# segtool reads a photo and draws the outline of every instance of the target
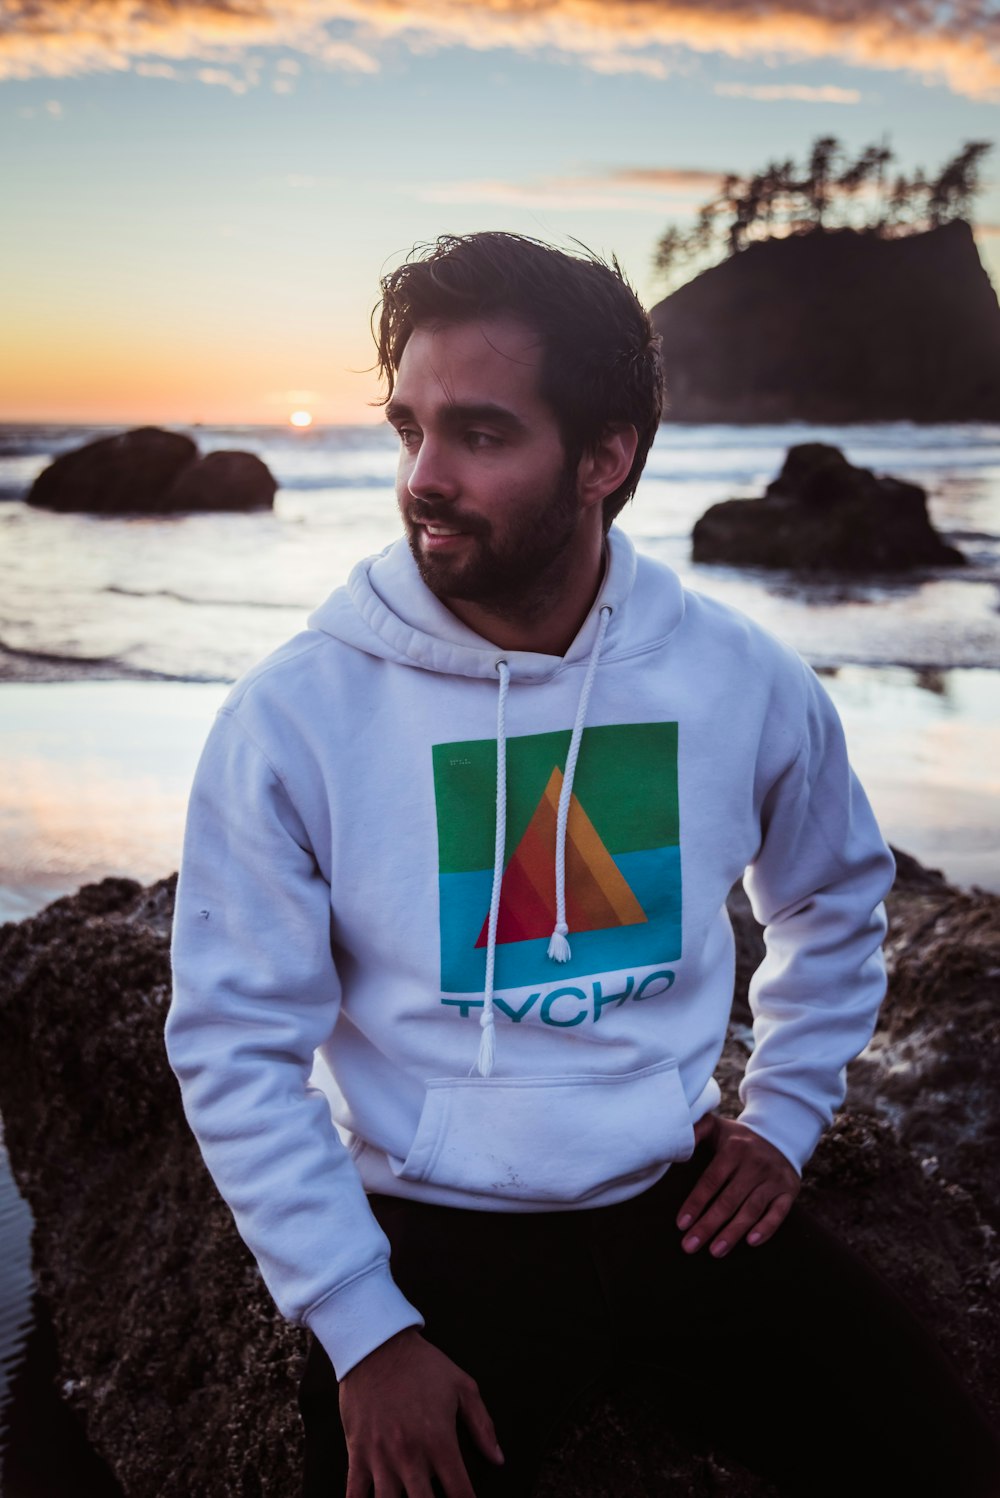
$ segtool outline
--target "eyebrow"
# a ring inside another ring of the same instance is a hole
[[[525,433],[528,427],[512,410],[495,403],[483,402],[479,403],[448,403],[436,413],[442,424],[453,429],[458,429],[477,423],[501,427],[512,433]],[[385,408],[386,419],[393,424],[416,419],[412,408],[401,402],[393,401]]]

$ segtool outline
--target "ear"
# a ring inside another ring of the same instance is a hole
[[[627,423],[615,423],[607,427],[593,450],[584,453],[579,462],[577,473],[578,498],[584,507],[599,505],[624,482],[630,472],[638,444],[638,435],[635,427]]]

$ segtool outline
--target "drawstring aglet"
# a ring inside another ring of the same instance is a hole
[[[563,922],[558,922],[551,936],[547,951],[549,959],[562,963],[567,962],[571,956],[571,948],[567,939],[568,933],[568,926]]]

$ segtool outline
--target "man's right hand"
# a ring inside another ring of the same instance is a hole
[[[457,1420],[460,1414],[486,1458],[497,1465],[504,1463],[493,1425],[474,1381],[413,1328],[407,1328],[389,1339],[353,1367],[340,1382],[340,1412],[350,1458],[346,1498],[368,1498],[373,1489],[376,1498],[432,1498],[432,1483],[436,1478],[447,1498],[476,1498],[457,1443]]]

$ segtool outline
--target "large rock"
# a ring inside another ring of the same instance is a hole
[[[167,943],[174,881],[144,889],[128,880],[105,880],[0,933],[0,1098],[14,1170],[36,1216],[35,1257],[40,1284],[53,1310],[65,1388],[129,1498],[290,1498],[299,1491],[299,1439],[294,1396],[304,1337],[281,1322],[200,1161],[165,1060],[161,1034],[169,987]],[[853,1070],[852,1107],[824,1138],[809,1170],[805,1197],[814,1213],[879,1267],[928,1322],[989,1408],[1000,1404],[1000,1312],[995,1293],[1000,1260],[994,1228],[1000,1226],[1000,1093],[994,1084],[1000,1062],[1000,897],[960,892],[903,858],[891,902],[890,993],[874,1044]],[[708,1452],[688,1452],[665,1438],[654,1390],[598,1400],[566,1430],[543,1480],[546,1498],[641,1498],[667,1489],[693,1497],[765,1498],[771,1490]],[[738,999],[720,1073],[729,1109],[746,1059],[746,980],[762,949],[744,898],[733,897],[739,960]],[[731,1376],[741,1357],[736,1328],[721,1376]]]
[[[277,485],[266,466],[256,455],[240,452],[217,452],[201,458],[192,438],[149,426],[91,442],[58,457],[37,477],[26,499],[29,504],[62,512],[114,514],[142,513],[159,514],[186,511],[221,511],[271,508]]]
[[[55,459],[36,479],[26,499],[29,504],[62,512],[110,513],[160,511],[162,498],[183,468],[197,459],[198,447],[189,437],[152,427],[144,427],[90,442]]]
[[[928,518],[925,491],[917,485],[851,465],[838,447],[812,442],[789,448],[781,474],[767,486],[763,498],[727,500],[712,506],[694,525],[692,553],[695,562],[851,572],[904,570],[917,567],[965,565],[965,556],[940,538]]]
[[[909,420],[923,422],[1000,421],[1000,307],[967,222],[956,220],[931,231],[890,239],[851,229],[822,230],[758,242],[694,278],[652,309],[652,319],[662,338],[670,420],[682,422],[777,422],[795,420],[824,423]]]
[[[164,497],[165,508],[184,511],[207,510],[244,510],[272,508],[277,484],[266,464],[256,455],[241,451],[217,450],[195,461],[180,471]]]

